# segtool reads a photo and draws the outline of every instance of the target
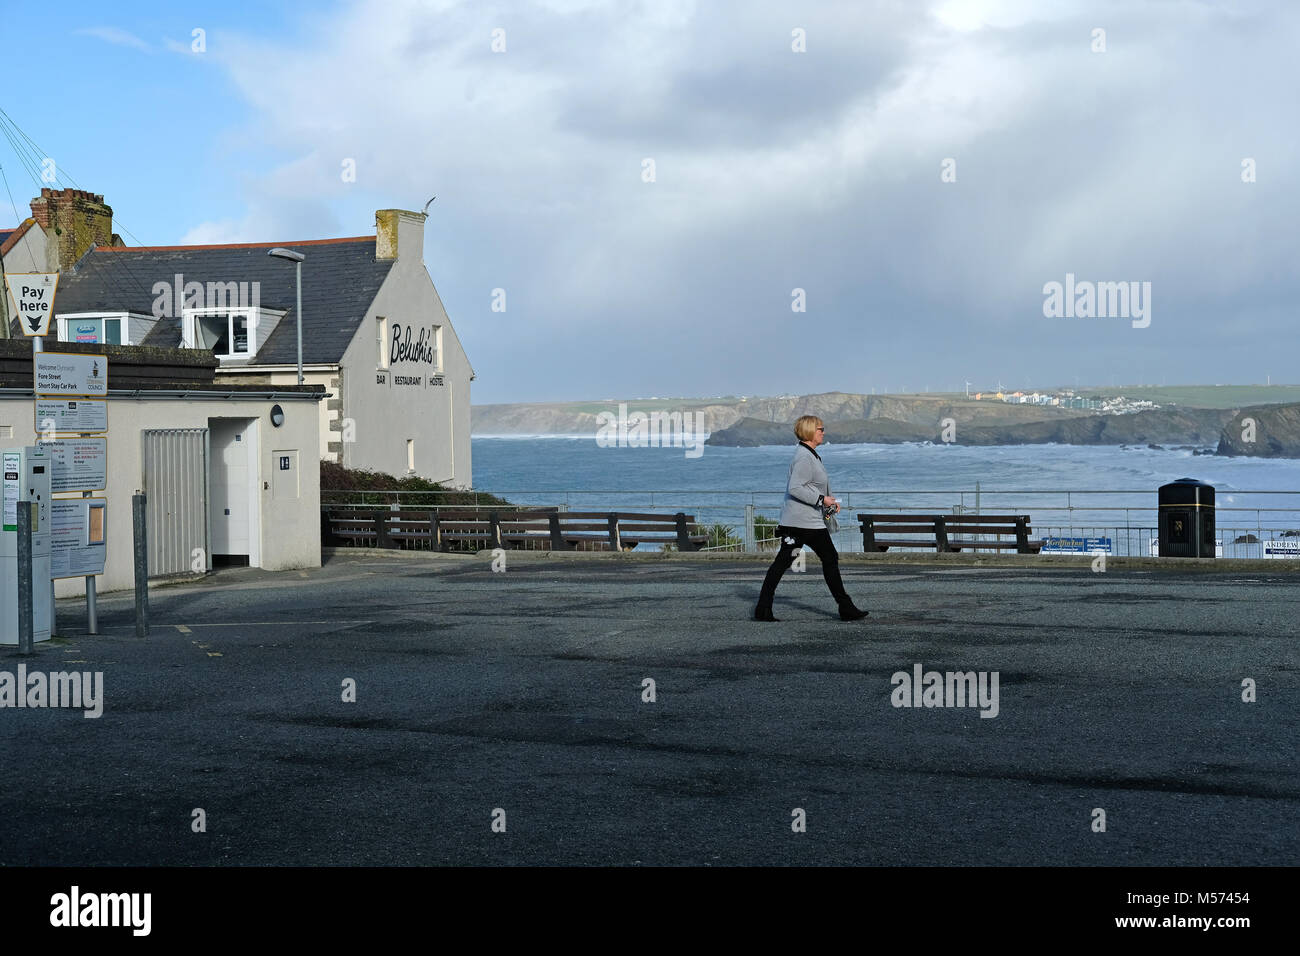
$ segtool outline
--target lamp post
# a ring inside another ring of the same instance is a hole
[[[305,258],[302,254],[283,247],[277,247],[269,250],[269,255],[296,263],[296,304],[297,348],[297,383],[301,386],[304,382],[302,360],[302,308],[301,285],[301,265]]]

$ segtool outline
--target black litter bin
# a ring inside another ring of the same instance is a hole
[[[1215,557],[1215,490],[1213,486],[1194,478],[1181,478],[1158,488],[1158,552],[1161,557]]]

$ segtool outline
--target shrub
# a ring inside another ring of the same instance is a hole
[[[398,477],[367,469],[350,469],[336,463],[322,460],[320,464],[321,499],[324,504],[386,504],[399,501],[399,497],[391,492],[448,492],[444,494],[427,496],[421,503],[443,507],[490,506],[515,507],[503,498],[483,492],[447,490],[439,483],[417,476]]]

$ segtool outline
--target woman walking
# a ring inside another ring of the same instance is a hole
[[[869,612],[857,608],[843,586],[838,564],[838,555],[826,524],[839,509],[838,502],[830,493],[827,472],[815,448],[825,441],[825,425],[817,416],[805,415],[796,420],[794,430],[799,442],[790,468],[785,499],[776,533],[778,538],[777,554],[766,575],[754,614],[754,620],[775,622],[772,607],[776,589],[781,579],[805,544],[812,548],[820,560],[826,583],[838,605],[841,619],[849,621],[867,617]]]

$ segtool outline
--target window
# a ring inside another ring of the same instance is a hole
[[[378,357],[377,368],[382,369],[389,369],[388,328],[387,318],[380,315],[377,319],[377,350]]]
[[[194,330],[193,347],[200,349],[208,349],[217,354],[229,354],[229,315],[215,315],[197,317]]]
[[[415,472],[415,446],[414,439],[406,439],[407,467],[408,472]]]
[[[123,314],[84,313],[59,316],[57,320],[57,336],[59,341],[83,343],[120,345],[139,344],[138,340],[132,341],[130,335],[132,322],[136,323],[137,333],[143,339],[156,320]]]
[[[232,344],[230,350],[231,354],[244,355],[249,354],[249,321],[247,315],[232,314],[230,319],[231,325]]]
[[[441,362],[442,358],[442,326],[434,326],[433,331],[431,345],[433,352],[433,371],[438,372],[443,371]]]
[[[210,349],[218,359],[251,359],[270,336],[285,313],[256,308],[235,310],[218,309],[208,310],[187,310],[183,316],[181,348]]]

